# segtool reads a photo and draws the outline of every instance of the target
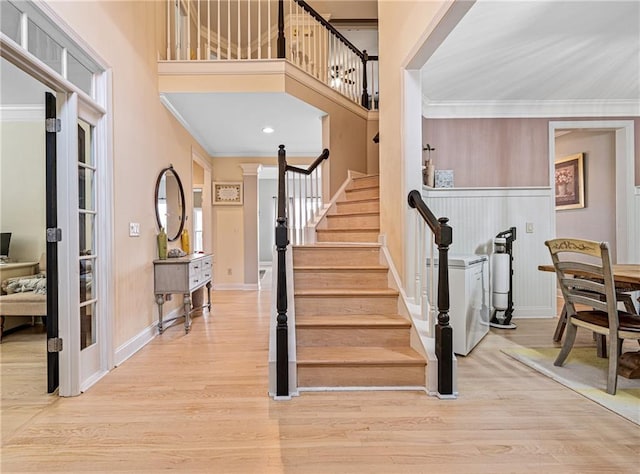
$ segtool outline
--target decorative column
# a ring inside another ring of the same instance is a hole
[[[243,215],[244,237],[244,287],[257,289],[259,278],[259,256],[258,233],[258,174],[262,166],[261,164],[239,164],[243,171]]]

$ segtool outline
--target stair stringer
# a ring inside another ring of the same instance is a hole
[[[435,338],[429,335],[428,321],[423,320],[420,306],[413,303],[400,283],[401,280],[388,250],[385,237],[382,233],[379,240],[381,245],[380,263],[388,266],[388,281],[389,287],[399,291],[398,304],[398,314],[408,319],[411,323],[410,347],[423,356],[428,360],[425,369],[426,391],[429,396],[438,396],[438,361],[435,352]],[[445,398],[456,398],[458,393],[457,388],[457,359],[453,353],[453,397],[449,396]]]

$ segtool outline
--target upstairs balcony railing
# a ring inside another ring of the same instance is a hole
[[[166,0],[166,61],[230,61],[276,59],[285,59],[337,91],[344,96],[370,110],[377,110],[379,102],[377,56],[369,56],[366,51],[361,51],[304,1],[295,0]]]

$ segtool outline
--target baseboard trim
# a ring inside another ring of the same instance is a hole
[[[345,386],[343,387],[298,387],[298,392],[330,392],[353,391],[415,391],[426,392],[425,386]]]
[[[222,284],[214,284],[213,287],[214,290],[222,291],[235,290],[250,291],[259,289],[259,284],[238,284],[230,283],[226,284]]]
[[[117,348],[114,355],[114,366],[117,367],[128,359],[152,340],[158,335],[157,322],[154,322],[136,335]],[[183,310],[181,306],[168,313],[164,319],[167,320],[179,317]],[[176,320],[168,322],[165,326],[165,329],[173,324]]]

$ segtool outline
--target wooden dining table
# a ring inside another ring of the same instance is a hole
[[[617,291],[622,292],[640,291],[640,264],[614,264],[612,267],[614,282]],[[565,304],[562,310],[553,338],[555,342],[560,341],[566,325],[567,313]],[[627,312],[638,314],[630,297],[624,302]],[[555,272],[554,266],[550,264],[537,266],[539,271]],[[605,350],[603,342],[599,340],[598,349],[598,356],[605,357]],[[577,272],[570,272],[575,276],[590,276],[576,271]],[[638,353],[638,363],[640,366],[640,353]]]
[[[612,269],[616,288],[621,291],[633,291],[640,290],[640,264],[613,264]],[[537,270],[551,272],[555,272],[554,266],[551,264],[546,265],[539,265]],[[571,273],[577,276],[581,276],[579,271],[578,272]]]

